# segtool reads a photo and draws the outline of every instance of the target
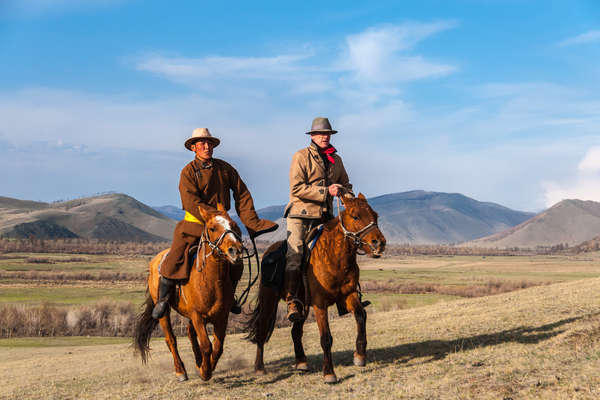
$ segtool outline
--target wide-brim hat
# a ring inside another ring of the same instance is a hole
[[[220,143],[220,139],[217,138],[211,135],[208,128],[196,128],[193,132],[191,137],[185,141],[185,147],[189,150],[191,150],[191,146],[195,143],[200,140],[205,140],[211,142],[216,148]]]
[[[334,134],[338,132],[332,129],[328,118],[320,117],[316,117],[312,122],[311,130],[305,133],[308,134]]]

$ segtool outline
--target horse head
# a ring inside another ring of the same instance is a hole
[[[232,220],[221,203],[217,203],[217,210],[204,208],[199,205],[199,211],[205,227],[201,241],[208,245],[216,256],[219,256],[234,264],[241,260],[243,248],[241,236],[241,231],[237,224]]]
[[[353,241],[362,250],[371,257],[376,258],[380,257],[385,250],[386,240],[383,234],[377,225],[378,215],[369,205],[365,196],[360,192],[357,198],[342,196],[341,198],[345,209],[340,215],[340,221],[342,229],[346,238]]]

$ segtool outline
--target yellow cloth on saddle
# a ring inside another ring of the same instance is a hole
[[[184,220],[187,220],[185,221],[201,224],[203,224],[203,222],[198,219],[193,215],[190,213],[186,211],[185,214]]]

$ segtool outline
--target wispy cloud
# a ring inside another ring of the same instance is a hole
[[[295,74],[306,70],[299,63],[307,57],[306,55],[282,55],[270,57],[225,57],[213,56],[197,58],[175,57],[170,57],[158,55],[153,55],[139,62],[136,67],[139,71],[146,71],[159,74],[173,81],[194,85],[200,79],[228,78],[243,79],[288,79]]]
[[[159,55],[155,54],[140,57],[135,63],[135,69],[160,75],[174,82],[197,88],[209,88],[217,86],[221,89],[232,84],[260,83],[265,87],[284,83],[291,94],[309,94],[323,92],[334,89],[340,90],[355,86],[369,86],[375,84],[392,84],[432,77],[441,77],[457,71],[457,66],[430,61],[421,55],[411,53],[412,49],[421,41],[439,32],[455,27],[457,23],[451,22],[409,23],[367,29],[363,32],[347,36],[344,42],[335,48],[321,50],[331,55],[326,58],[316,51],[303,49],[303,52],[262,57],[226,57],[222,56],[188,57]]]
[[[562,47],[567,46],[592,43],[600,42],[600,30],[591,30],[584,33],[561,41],[558,45]]]
[[[352,72],[357,80],[363,80],[369,82],[404,81],[447,75],[457,70],[455,66],[444,64],[440,64],[425,60],[422,56],[407,55],[406,51],[412,48],[424,39],[441,31],[453,28],[458,24],[454,22],[438,22],[436,23],[408,23],[396,26],[386,26],[368,29],[363,32],[348,36],[345,45],[345,51],[341,58],[340,68]]]

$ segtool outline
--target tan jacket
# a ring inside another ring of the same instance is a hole
[[[290,200],[284,212],[284,217],[318,219],[327,211],[332,212],[332,198],[328,192],[328,187],[332,184],[340,184],[352,195],[352,187],[340,156],[333,154],[335,164],[330,164],[326,174],[325,166],[315,144],[311,143],[309,147],[297,151],[293,156],[290,171]]]
[[[230,191],[232,191],[235,202],[236,211],[242,221],[249,231],[258,232],[275,228],[277,225],[271,221],[259,219],[254,207],[252,196],[235,168],[223,160],[213,158],[209,164],[203,164],[200,160],[196,159],[184,167],[181,173],[179,187],[183,209],[201,221],[198,209],[198,205],[214,207],[220,202],[226,210],[230,210]]]

